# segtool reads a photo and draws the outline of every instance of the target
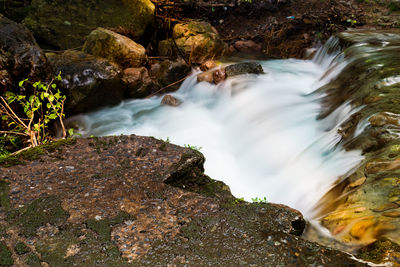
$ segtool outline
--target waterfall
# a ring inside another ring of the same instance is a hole
[[[260,61],[266,74],[258,75],[244,75],[230,78],[218,85],[210,84],[205,82],[197,83],[196,71],[186,79],[178,91],[171,94],[184,102],[179,107],[161,106],[161,96],[144,99],[126,100],[119,105],[76,117],[81,121],[82,127],[79,131],[83,136],[94,135],[98,136],[128,134],[145,135],[163,139],[169,139],[172,143],[199,147],[206,158],[205,173],[214,179],[223,181],[230,187],[234,196],[243,197],[249,201],[254,197],[265,198],[270,202],[286,204],[299,210],[308,218],[313,217],[313,207],[339,177],[353,168],[362,158],[359,151],[346,152],[340,145],[341,137],[338,133],[339,125],[356,111],[349,102],[345,102],[323,119],[317,119],[321,109],[320,100],[324,93],[316,90],[337,76],[347,63],[341,55],[338,40],[332,37],[327,44],[320,48],[313,60],[297,60],[293,59]]]

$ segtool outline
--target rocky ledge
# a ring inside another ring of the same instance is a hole
[[[196,266],[236,264],[258,266],[361,266],[365,264],[352,260],[349,255],[305,240],[301,236],[306,224],[301,214],[297,211],[281,205],[266,203],[248,203],[234,198],[225,184],[211,179],[204,174],[203,164],[205,160],[202,154],[194,150],[177,146],[151,137],[129,136],[63,140],[23,152],[16,157],[8,157],[0,163],[0,265],[37,266],[176,266],[185,265]]]

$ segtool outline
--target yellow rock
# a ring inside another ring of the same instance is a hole
[[[361,185],[366,181],[366,177],[362,177],[358,179],[352,183],[348,185],[350,187],[348,188],[353,188]]]
[[[373,220],[362,220],[353,225],[353,226],[350,231],[350,235],[358,239],[360,239],[364,236],[368,229],[369,228],[373,226],[375,224]]]
[[[400,216],[400,210],[395,210],[397,211],[391,211],[385,212],[381,215],[388,217],[395,218],[399,218]]]
[[[376,212],[381,212],[386,211],[391,209],[395,209],[399,206],[394,203],[390,202],[391,203],[386,203],[382,205],[381,204],[378,208],[374,208],[373,211]]]

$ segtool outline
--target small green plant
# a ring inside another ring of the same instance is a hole
[[[185,144],[184,147],[189,148],[193,150],[199,151],[203,148],[201,147],[199,147],[188,144]]]
[[[30,147],[34,147],[46,143],[51,140],[48,128],[51,121],[59,120],[63,134],[64,139],[67,135],[63,121],[65,116],[64,111],[64,104],[66,97],[57,88],[54,80],[61,80],[60,74],[48,83],[43,83],[40,81],[32,83],[25,79],[19,82],[19,86],[24,90],[26,83],[31,83],[34,91],[33,94],[28,97],[24,95],[11,92],[6,92],[4,97],[0,95],[0,109],[1,119],[7,122],[9,130],[5,131],[0,131],[0,134],[7,134],[24,136],[29,139]],[[11,106],[16,104],[20,105],[23,110],[24,117],[18,115]]]
[[[266,197],[262,198],[256,197],[255,198],[251,198],[252,202],[255,203],[268,203],[267,199]]]
[[[239,204],[245,202],[244,197],[240,197],[242,198],[236,198],[233,202],[233,204]]]

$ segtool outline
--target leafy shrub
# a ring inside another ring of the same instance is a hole
[[[7,123],[9,129],[6,131],[0,131],[0,134],[17,135],[27,139],[31,147],[35,147],[41,144],[46,143],[51,140],[48,129],[51,122],[59,120],[63,133],[63,138],[65,138],[67,134],[64,125],[63,120],[65,116],[64,111],[64,103],[67,97],[61,93],[54,82],[56,80],[61,80],[60,74],[48,83],[43,83],[40,81],[32,83],[26,79],[20,82],[19,85],[23,90],[26,83],[30,83],[34,90],[33,94],[28,97],[24,95],[11,92],[6,92],[4,97],[0,95],[0,111],[1,119]],[[18,105],[23,111],[23,116],[18,114],[14,110]]]

